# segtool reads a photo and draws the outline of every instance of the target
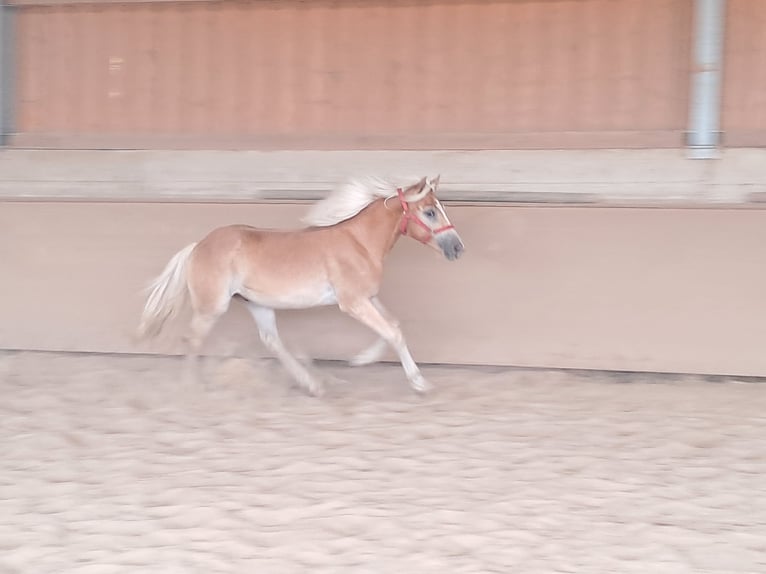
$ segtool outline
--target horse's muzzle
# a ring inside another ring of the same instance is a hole
[[[443,254],[448,261],[453,261],[459,258],[462,254],[465,248],[459,236],[454,232],[447,232],[438,237],[437,238],[437,243]]]

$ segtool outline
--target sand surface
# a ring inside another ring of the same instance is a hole
[[[328,394],[322,399],[309,398],[290,386],[279,368],[270,361],[211,360],[205,365],[206,385],[184,383],[179,360],[168,358],[6,353],[0,359],[0,574],[219,573],[580,573],[766,573],[766,383],[711,382],[692,377],[613,377],[600,374],[426,367],[425,373],[438,390],[423,399],[410,393],[398,366],[380,365],[357,369],[331,364],[314,365],[327,379]]]

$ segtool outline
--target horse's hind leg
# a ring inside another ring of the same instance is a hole
[[[313,377],[304,366],[287,351],[280,338],[277,328],[275,311],[271,308],[263,307],[248,301],[247,307],[256,322],[261,340],[269,350],[275,354],[280,362],[301,387],[313,396],[319,396],[323,394],[323,385]]]
[[[207,336],[217,320],[225,311],[228,306],[221,311],[202,313],[195,312],[192,318],[190,326],[190,333],[185,339],[187,348],[186,355],[186,361],[187,375],[193,380],[200,382],[200,374],[199,355],[203,344]]]
[[[206,339],[216,322],[228,309],[231,299],[227,287],[221,279],[220,285],[208,283],[200,286],[190,281],[189,288],[193,313],[190,324],[190,332],[185,338],[187,348],[186,359],[188,374],[191,378],[199,380],[199,354]]]

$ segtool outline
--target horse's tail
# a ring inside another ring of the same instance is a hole
[[[192,242],[173,256],[159,276],[154,279],[145,290],[149,293],[136,335],[137,340],[148,338],[158,335],[167,320],[177,315],[181,310],[186,300],[187,286],[187,268],[190,255],[197,244]]]

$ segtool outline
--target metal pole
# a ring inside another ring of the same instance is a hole
[[[0,1],[0,147],[7,144],[8,137],[13,129],[12,123],[13,113],[13,69],[14,65],[13,56],[14,40],[13,7],[4,2]]]
[[[689,157],[697,159],[708,159],[716,157],[720,141],[721,84],[722,58],[722,50],[726,0],[694,0],[694,23],[692,79],[688,137]]]

